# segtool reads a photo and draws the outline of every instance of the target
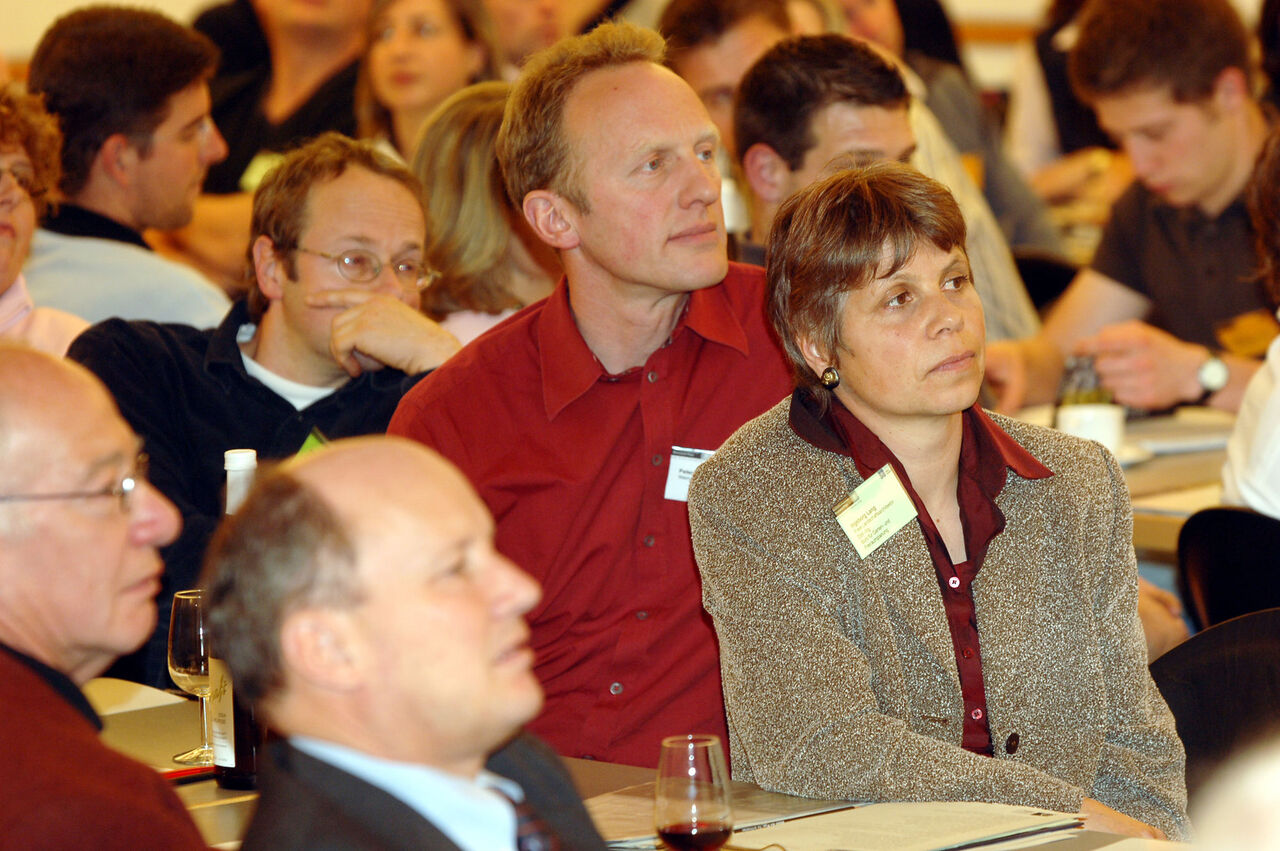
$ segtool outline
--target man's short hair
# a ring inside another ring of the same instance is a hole
[[[154,11],[111,6],[92,6],[63,15],[45,32],[31,59],[28,82],[29,90],[45,94],[47,109],[59,118],[64,138],[62,154],[62,191],[75,196],[87,182],[93,160],[109,136],[125,133],[144,156],[149,153],[152,133],[167,117],[170,97],[213,73],[219,52],[208,38]]]
[[[835,103],[891,109],[906,108],[910,99],[901,76],[892,63],[867,45],[839,34],[792,37],[775,45],[754,64],[740,83],[734,109],[734,131],[740,157],[756,143],[767,144],[794,170],[800,169],[809,150],[816,144],[811,125],[815,113]]]
[[[280,636],[283,623],[290,613],[306,606],[350,607],[363,600],[363,589],[356,569],[357,557],[351,535],[332,507],[314,490],[283,469],[266,470],[236,514],[225,521],[215,535],[206,558],[202,584],[209,598],[209,626],[212,644],[233,673],[237,695],[253,703],[269,697],[285,683]]]
[[[20,148],[31,161],[35,177],[35,189],[31,195],[38,219],[43,216],[50,201],[57,199],[57,189],[61,173],[60,150],[62,139],[56,119],[45,110],[42,96],[24,93],[16,83],[9,83],[0,88],[0,147]]]
[[[268,307],[268,300],[258,284],[254,267],[253,246],[260,235],[269,238],[290,280],[296,277],[296,252],[302,232],[306,226],[310,193],[315,186],[340,177],[349,167],[359,167],[402,184],[413,196],[426,219],[422,186],[416,177],[403,165],[368,142],[356,141],[335,132],[326,132],[291,151],[263,179],[254,194],[250,236],[247,254],[248,309],[251,321],[258,322]]]
[[[741,22],[754,17],[761,17],[785,32],[791,32],[791,24],[785,0],[672,0],[664,9],[658,23],[658,31],[667,39],[668,62],[678,60],[681,52],[718,41],[727,32]]]
[[[768,239],[768,313],[792,367],[797,387],[808,387],[819,400],[829,404],[831,390],[825,389],[805,360],[798,340],[806,339],[833,355],[839,342],[840,315],[849,292],[895,272],[909,262],[925,240],[944,252],[965,245],[966,224],[957,204],[946,187],[903,164],[882,161],[863,168],[843,171],[801,190],[781,205]],[[886,248],[892,256],[891,264],[883,264]]]
[[[534,55],[526,63],[507,104],[497,143],[497,153],[507,191],[516,209],[522,209],[524,197],[531,191],[545,189],[558,193],[584,212],[590,210],[585,188],[581,185],[577,152],[571,150],[563,125],[566,104],[579,81],[594,71],[636,63],[663,64],[666,44],[656,32],[623,22],[607,22],[584,35],[565,39]]]
[[[1069,55],[1069,76],[1077,96],[1091,104],[1101,97],[1154,87],[1168,87],[1176,102],[1199,102],[1209,97],[1220,74],[1228,68],[1239,68],[1250,80],[1253,67],[1248,33],[1229,0],[1090,0],[1078,18],[1079,36]]]

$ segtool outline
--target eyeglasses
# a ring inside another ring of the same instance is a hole
[[[23,502],[114,497],[118,499],[121,511],[128,514],[132,506],[132,498],[140,483],[146,482],[149,460],[145,453],[138,453],[132,470],[124,475],[118,482],[98,490],[35,494],[22,494],[0,495],[0,502]]]
[[[333,261],[340,275],[348,281],[361,284],[373,282],[379,277],[385,265],[373,252],[362,249],[354,249],[335,254],[298,247],[298,251]],[[416,292],[424,289],[440,276],[439,272],[427,266],[420,261],[406,259],[391,262],[391,268],[398,282],[402,288]]]
[[[21,162],[16,162],[7,166],[0,166],[0,182],[4,181],[3,177],[6,173],[12,177],[15,186],[33,200],[45,194],[46,189],[38,184],[34,169],[31,165]]]

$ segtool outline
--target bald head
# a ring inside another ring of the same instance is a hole
[[[156,618],[155,598],[162,566],[156,548],[172,541],[179,529],[178,515],[172,505],[147,484],[138,466],[139,439],[121,417],[103,385],[84,368],[23,347],[0,343],[0,521],[0,640],[83,682],[105,669],[116,657],[136,649],[151,632]]]
[[[113,416],[119,419],[112,399],[100,381],[82,366],[13,342],[0,342],[0,493],[6,493],[28,481],[33,473],[56,462],[72,436],[68,431],[76,412],[91,413],[94,417]]]
[[[381,436],[337,441],[321,451],[288,462],[260,479],[235,518],[226,523],[211,546],[204,586],[210,595],[213,636],[231,667],[240,695],[263,702],[274,726],[285,733],[315,736],[384,757],[410,759],[451,771],[474,772],[489,750],[501,743],[541,708],[541,690],[533,676],[523,616],[538,600],[537,584],[493,550],[493,520],[463,476],[439,455],[413,442]]]

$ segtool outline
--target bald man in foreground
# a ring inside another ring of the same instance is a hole
[[[156,550],[176,537],[180,520],[174,507],[147,483],[139,439],[121,417],[104,387],[86,369],[15,344],[0,343],[0,590],[0,835],[0,844],[7,848],[181,849],[206,847],[179,800],[158,773],[107,748],[97,737],[103,724],[78,688],[146,640],[157,618],[155,601],[162,565]]]
[[[286,739],[276,745],[260,783],[261,797],[243,849],[393,848],[531,851],[604,848],[565,771],[549,748],[519,730],[543,705],[524,616],[541,596],[536,583],[493,548],[493,519],[460,473],[436,453],[397,437],[347,439],[288,463],[260,479],[243,506],[213,540],[203,584],[210,596],[213,637],[232,670],[237,695],[250,701]]]

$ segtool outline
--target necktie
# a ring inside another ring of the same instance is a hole
[[[518,851],[560,851],[561,845],[558,838],[547,824],[526,801],[512,802],[517,816],[516,844]]]

